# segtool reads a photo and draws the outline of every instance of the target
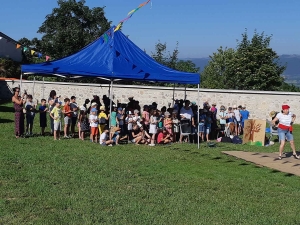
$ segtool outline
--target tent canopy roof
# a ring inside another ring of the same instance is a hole
[[[114,32],[114,27],[112,27],[102,36],[78,52],[74,54],[58,60],[37,64],[22,65],[22,73],[30,73],[52,75],[72,76],[95,77],[100,77],[110,79],[126,79],[142,81],[149,81],[170,83],[193,84],[200,84],[200,74],[183,72],[177,71],[160,64],[143,51],[131,41],[120,31]]]

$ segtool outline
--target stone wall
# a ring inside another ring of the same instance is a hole
[[[205,101],[217,104],[217,108],[224,104],[226,107],[234,105],[245,105],[250,112],[251,118],[262,119],[269,118],[269,114],[272,110],[279,111],[282,104],[287,104],[291,106],[291,111],[298,115],[300,110],[300,93],[288,92],[276,92],[254,91],[226,90],[206,89],[200,89],[200,105]],[[93,84],[71,83],[46,82],[38,81],[34,83],[32,81],[22,81],[22,90],[26,89],[28,93],[33,94],[34,99],[48,98],[49,94],[51,90],[56,90],[57,94],[62,96],[62,98],[76,95],[78,104],[82,104],[87,97],[91,99],[93,95],[105,95],[109,96],[109,85],[105,84]],[[137,101],[138,99],[141,105],[150,104],[154,101],[158,103],[158,107],[166,106],[170,103],[172,103],[173,93],[173,87],[144,86],[122,85],[113,85],[113,100],[115,103],[118,99],[120,103],[127,103],[130,96],[134,96]],[[192,101],[197,101],[198,94],[197,89],[186,88],[186,92],[184,88],[176,88],[174,94],[174,99],[184,99],[186,93],[186,98]],[[0,95],[2,99],[7,98],[11,98],[11,89],[20,84],[19,81],[10,81],[0,81]],[[300,118],[295,122],[300,124]]]

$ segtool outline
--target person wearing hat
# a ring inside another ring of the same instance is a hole
[[[278,134],[280,143],[278,160],[279,159],[280,161],[282,158],[282,152],[283,152],[286,140],[289,141],[293,152],[293,156],[296,160],[300,158],[297,154],[296,152],[292,131],[292,125],[296,119],[296,115],[292,114],[293,113],[289,112],[290,106],[286,105],[282,105],[282,112],[277,114],[275,118],[272,121],[273,125],[275,125],[276,121],[279,121],[278,128]]]
[[[134,112],[134,114],[132,118],[133,119],[133,123],[136,123],[140,128],[141,126],[141,117],[139,115],[139,110],[135,109]]]
[[[98,128],[98,124],[97,109],[92,107],[91,112],[89,116],[90,128],[91,129],[90,136],[90,141],[93,142],[97,143],[98,141],[98,135],[99,131]]]
[[[50,113],[50,117],[53,119],[54,123],[54,130],[53,132],[54,136],[54,140],[59,140],[60,136],[61,124],[61,119],[62,115],[61,104],[63,104],[59,101],[57,101],[55,106]]]
[[[99,134],[101,135],[104,131],[108,117],[106,113],[105,112],[105,108],[106,107],[102,106],[100,108],[100,113],[98,114],[99,124],[98,123]]]

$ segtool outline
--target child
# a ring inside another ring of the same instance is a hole
[[[164,126],[169,134],[172,136],[172,120],[169,112],[167,112],[169,111],[165,112],[164,116],[165,115],[164,121],[163,119]]]
[[[163,131],[158,134],[157,141],[158,144],[166,144],[171,143],[171,135],[168,133],[166,128],[163,128]]]
[[[148,110],[149,110],[149,107],[146,105],[145,104],[144,109],[142,115],[143,122],[145,130],[148,131],[149,129],[149,122],[150,118]]]
[[[202,141],[204,141],[204,130],[205,126],[206,114],[205,116],[204,111],[202,108],[199,113],[200,113],[199,116],[199,128],[198,126],[199,131],[199,135]]]
[[[99,140],[100,145],[105,146],[112,146],[113,141],[112,140],[108,140],[109,128],[107,127],[105,127],[100,137],[100,142]]]
[[[117,124],[120,129],[122,134],[124,134],[124,110],[123,112],[122,108],[118,108],[117,119]]]
[[[54,136],[54,140],[60,140],[61,121],[62,112],[61,109],[61,105],[62,103],[58,101],[55,106],[50,113],[50,117],[54,120],[54,133],[53,131]]]
[[[80,109],[79,119],[78,120],[80,124],[79,135],[79,139],[84,140],[85,132],[89,130],[89,125],[86,112],[86,108],[83,106],[81,106]]]
[[[208,111],[206,116],[204,125],[206,130],[206,138],[207,142],[211,141],[209,139],[209,135],[211,131],[212,117],[212,112],[210,111]]]
[[[131,113],[131,111],[128,111],[127,113],[127,117],[125,118],[125,122],[127,125],[127,132],[128,132],[127,134],[130,141],[132,139],[131,135],[132,137],[131,133],[133,126],[133,121]]]
[[[133,121],[133,123],[136,123],[140,128],[141,126],[141,117],[139,115],[139,110],[135,109],[134,112],[134,116],[132,117]]]
[[[36,107],[33,102],[32,95],[28,95],[27,97],[27,101],[25,105],[26,113],[26,123],[27,121],[26,127],[26,131],[27,135],[32,135],[33,125],[35,114],[36,109],[34,108]],[[28,130],[30,130],[30,133],[28,133]]]
[[[98,137],[98,125],[97,110],[96,108],[92,108],[91,111],[89,118],[91,132],[90,133],[90,141],[93,142],[97,143]]]
[[[105,107],[103,106],[100,107],[100,112],[98,116],[99,122],[98,127],[100,136],[104,131],[106,126],[106,122],[108,119],[107,114],[105,112]]]
[[[72,112],[70,106],[70,100],[69,98],[65,98],[64,100],[65,104],[63,109],[64,117],[64,138],[70,138],[69,133],[70,126],[72,122],[71,118],[72,116]]]
[[[179,124],[180,120],[179,122],[177,115],[177,111],[175,109],[172,113],[172,117],[173,131],[173,142],[177,142],[179,139],[179,135],[180,129]]]
[[[148,145],[151,146],[155,146],[155,138],[157,131],[157,112],[154,108],[151,113],[150,122],[149,120],[150,124],[149,132],[152,136],[151,137],[151,144]]]
[[[158,111],[158,119],[157,117],[158,123],[158,128],[160,129],[164,128],[163,127],[164,116],[162,111]]]
[[[46,101],[45,99],[41,99],[41,105],[39,107],[40,119],[41,135],[45,136],[45,127],[47,127],[47,113],[48,109],[46,105]]]

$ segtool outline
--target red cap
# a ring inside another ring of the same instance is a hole
[[[291,107],[287,105],[282,105],[282,110],[289,109]]]

